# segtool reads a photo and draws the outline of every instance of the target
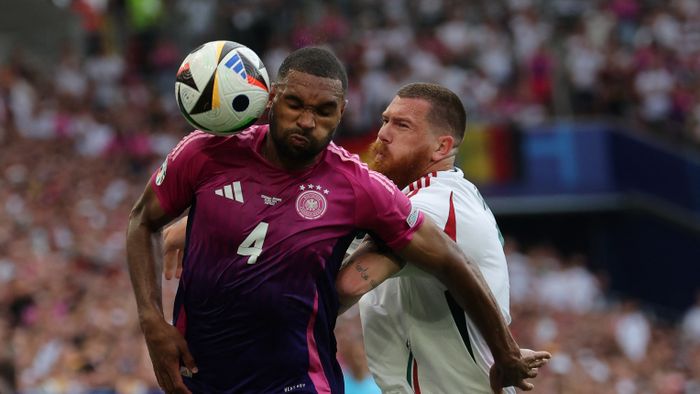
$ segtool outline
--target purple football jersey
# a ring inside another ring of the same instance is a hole
[[[334,283],[346,249],[358,230],[369,231],[394,248],[401,248],[407,244],[423,219],[422,215],[412,209],[410,201],[384,176],[368,169],[356,156],[331,143],[316,164],[309,168],[292,172],[273,166],[258,152],[270,128],[266,125],[252,127],[234,136],[220,137],[196,131],[185,137],[173,150],[150,182],[162,206],[169,215],[176,217],[190,206],[183,271],[175,304],[175,324],[185,336],[200,372],[186,382],[195,392],[316,393],[343,393],[342,372],[336,360],[336,343],[333,333],[339,305]]]

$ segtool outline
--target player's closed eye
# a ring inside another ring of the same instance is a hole
[[[323,106],[319,108],[316,108],[314,112],[318,115],[322,117],[328,117],[333,115],[334,111],[330,106]]]
[[[303,106],[300,102],[293,100],[287,100],[287,106],[291,109],[296,110],[300,110],[304,107]]]

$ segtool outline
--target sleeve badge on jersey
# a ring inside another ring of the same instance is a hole
[[[411,227],[414,227],[417,221],[419,216],[419,212],[416,208],[412,208],[411,212],[407,218],[406,220],[407,224]]]
[[[160,186],[163,182],[165,178],[167,169],[167,163],[168,159],[166,158],[160,167],[156,176],[155,182],[157,186]]]

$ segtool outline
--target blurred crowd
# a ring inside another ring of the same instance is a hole
[[[53,0],[71,10],[80,21],[85,35],[74,67],[89,66],[86,70],[99,81],[96,104],[109,105],[116,91],[101,87],[104,82],[146,79],[159,95],[172,96],[172,76],[186,52],[209,40],[226,39],[245,43],[261,55],[272,77],[288,52],[303,45],[329,45],[341,58],[349,71],[349,104],[339,137],[349,137],[371,133],[379,125],[379,114],[400,85],[418,80],[439,82],[457,92],[468,107],[470,122],[510,122],[533,125],[554,117],[602,117],[634,124],[636,130],[649,131],[682,142],[700,146],[700,2],[693,0],[499,0],[495,1],[425,0],[289,0]],[[55,79],[77,93],[88,86],[69,74]]]
[[[232,7],[230,38],[238,37],[237,18],[246,14],[263,24],[278,25],[274,15],[292,19],[291,30],[271,35],[270,44],[263,49],[268,66],[274,68],[289,48],[317,42],[327,42],[340,54],[350,73],[350,111],[345,124],[348,134],[365,133],[378,123],[375,117],[402,84],[418,80],[438,82],[456,91],[465,103],[472,122],[511,122],[530,124],[542,122],[553,116],[599,116],[635,122],[638,127],[684,141],[700,142],[700,7],[700,2],[693,0],[647,1],[641,0],[580,1],[560,0],[510,0],[498,1],[412,0],[380,1],[361,1],[315,4],[297,13],[283,12],[288,3],[270,1],[270,6],[280,6],[280,13],[266,13],[254,2],[254,8]]]
[[[349,106],[340,132],[343,139],[376,131],[379,114],[399,86],[413,80],[439,81],[462,95],[472,121],[534,123],[553,116],[610,115],[683,141],[700,141],[700,51],[700,3],[693,0],[652,1],[634,0],[588,1],[553,0],[463,1],[437,0],[279,1],[142,0],[138,1],[65,0],[52,3],[67,7],[82,20],[84,41],[80,46],[66,45],[49,72],[34,65],[31,55],[18,48],[0,66],[0,353],[0,393],[139,393],[158,392],[140,331],[125,264],[124,239],[129,210],[153,170],[189,128],[175,107],[172,84],[174,72],[186,52],[206,40],[224,38],[246,43],[261,54],[272,75],[288,51],[307,44],[329,44],[347,65],[350,76]],[[615,300],[605,287],[604,276],[590,272],[584,256],[562,256],[547,246],[521,248],[512,240],[507,243],[511,280],[514,333],[522,347],[549,349],[555,356],[536,382],[541,393],[700,393],[700,301],[677,322],[662,321],[633,300]],[[368,376],[356,309],[350,311],[338,321],[339,353],[349,380],[363,393],[374,392]],[[164,287],[166,302],[172,298],[173,283]]]

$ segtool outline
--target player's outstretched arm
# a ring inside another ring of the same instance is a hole
[[[340,308],[339,314],[343,313],[350,307],[359,301],[362,296],[376,287],[388,278],[399,271],[403,265],[401,259],[387,248],[382,247],[369,237],[366,237],[359,246],[346,260],[338,275],[336,282],[336,288],[339,294]]]
[[[161,227],[172,219],[164,212],[150,184],[132,209],[127,230],[127,262],[136,300],[140,324],[144,335],[156,377],[161,388],[167,393],[191,393],[184,384],[180,372],[180,359],[190,371],[196,371],[196,366],[183,337],[176,328],[165,321],[163,316],[161,290],[161,273],[154,255],[154,240]]]
[[[163,274],[167,280],[174,278],[179,279],[182,272],[182,261],[186,238],[186,231],[188,216],[184,216],[179,220],[164,229],[162,233],[163,243]]]
[[[407,246],[397,252],[399,256],[438,278],[448,289],[455,299],[477,326],[492,352],[495,362],[491,375],[491,383],[493,391],[500,394],[502,387],[515,386],[525,390],[531,390],[533,386],[525,381],[531,375],[531,368],[523,357],[517,344],[512,336],[492,294],[478,267],[469,261],[454,242],[427,217],[420,228],[415,232],[411,241]]]

